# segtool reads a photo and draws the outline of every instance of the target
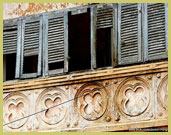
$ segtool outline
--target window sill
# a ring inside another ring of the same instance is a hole
[[[96,81],[98,80],[116,78],[129,76],[136,75],[140,75],[150,73],[163,72],[167,72],[168,70],[168,61],[163,61],[165,62],[158,62],[147,64],[135,65],[131,66],[123,67],[108,69],[104,69],[90,70],[86,72],[72,73],[69,74],[52,77],[41,78],[41,77],[35,79],[25,80],[19,80],[4,82],[3,85],[3,92],[19,91],[26,90],[32,90],[47,87],[51,86],[66,85],[77,83],[85,82],[90,81]]]

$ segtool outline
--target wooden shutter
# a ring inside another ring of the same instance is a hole
[[[16,20],[7,20],[9,21],[4,21],[3,34],[3,53],[4,55],[8,54],[12,54],[17,52],[17,47],[18,31],[18,26],[17,22],[19,21]]]
[[[101,29],[110,28],[112,29],[111,34],[111,38],[112,50],[112,64],[113,66],[116,65],[117,51],[117,4],[107,3],[109,4],[102,4],[92,5],[91,8],[91,67],[92,69],[97,67],[96,62],[96,33],[97,29]]]
[[[22,53],[21,62],[22,60],[21,69],[21,78],[29,78],[36,77],[40,75],[41,75],[41,62],[42,48],[41,50],[42,44],[42,18],[43,17],[39,16],[34,15],[36,16],[25,17],[22,21]],[[31,56],[35,56],[33,55],[38,55],[37,69],[37,73],[30,73],[24,74],[23,68],[24,66],[24,57]]]
[[[119,65],[129,64],[141,62],[142,61],[141,50],[141,4],[133,3],[125,4],[118,4],[118,61]]]
[[[144,53],[145,61],[164,59],[162,58],[167,58],[166,49],[167,51],[168,45],[168,15],[167,4],[163,3],[151,3],[149,4],[144,4],[143,11],[143,25],[144,23],[143,29],[143,33],[144,47],[145,51],[144,49],[145,55]]]
[[[113,19],[114,11],[113,4],[99,4],[98,6],[97,4],[96,15],[97,19],[96,23],[96,27],[97,29],[104,28],[113,27]]]
[[[45,15],[45,25],[44,29],[45,33],[45,40],[44,45],[46,49],[45,50],[45,75],[52,75],[60,73],[67,72],[68,70],[68,58],[67,60],[68,54],[68,27],[67,29],[68,21],[67,12],[52,12],[52,13]],[[49,66],[51,64],[59,64],[61,61],[63,64],[63,66],[56,69],[50,69]]]
[[[15,78],[19,78],[20,74],[20,58],[21,54],[20,56],[21,50],[21,20],[19,19],[9,19],[11,20],[6,20],[4,21],[3,30],[3,53],[4,55],[16,53],[16,65]]]

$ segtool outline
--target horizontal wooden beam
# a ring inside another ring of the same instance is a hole
[[[125,67],[111,68],[113,69],[96,70],[79,73],[71,73],[66,75],[62,75],[54,77],[40,78],[29,80],[20,80],[13,82],[4,82],[3,87],[3,92],[21,91],[22,90],[32,90],[40,88],[48,87],[53,86],[67,85],[77,83],[85,82],[90,81],[94,81],[107,79],[124,77],[136,75],[141,75],[145,74],[161,72],[168,71],[168,61],[163,61],[165,62],[158,62],[154,63],[137,65]]]

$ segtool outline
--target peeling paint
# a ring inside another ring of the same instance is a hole
[[[4,3],[3,8],[3,19],[8,19],[24,16],[40,13],[45,12],[61,9],[67,8],[71,8],[73,7],[87,5],[87,3]]]

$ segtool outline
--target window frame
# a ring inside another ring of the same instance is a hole
[[[21,52],[20,63],[21,61],[20,70],[20,77],[21,79],[30,78],[34,78],[40,76],[41,76],[42,62],[42,34],[43,36],[42,27],[43,24],[42,19],[42,15],[38,14],[37,15],[27,16],[22,18],[21,21],[21,44],[20,48]],[[25,33],[24,35],[25,29],[25,23],[33,22],[36,21],[40,21],[39,24],[40,22],[39,27],[39,40],[38,55],[37,69],[37,73],[23,73],[24,55],[24,37]]]
[[[13,19],[8,19],[3,21],[3,30],[5,30],[5,27],[17,25],[17,37],[16,52],[16,59],[15,74],[15,79],[14,80],[19,78],[20,74],[19,76],[20,72],[20,54],[21,48],[20,50],[21,40],[21,18],[17,18]],[[2,54],[5,55],[7,54]]]
[[[91,5],[91,35],[91,69],[98,69],[111,68],[117,66],[117,41],[118,37],[117,32],[117,26],[118,20],[117,22],[118,12],[118,5],[115,3],[101,3],[99,4]],[[96,27],[97,23],[97,9],[100,7],[105,7],[107,5],[113,7],[113,22],[111,30],[111,66],[99,67],[99,68],[97,67],[96,58],[96,37],[97,25]]]

